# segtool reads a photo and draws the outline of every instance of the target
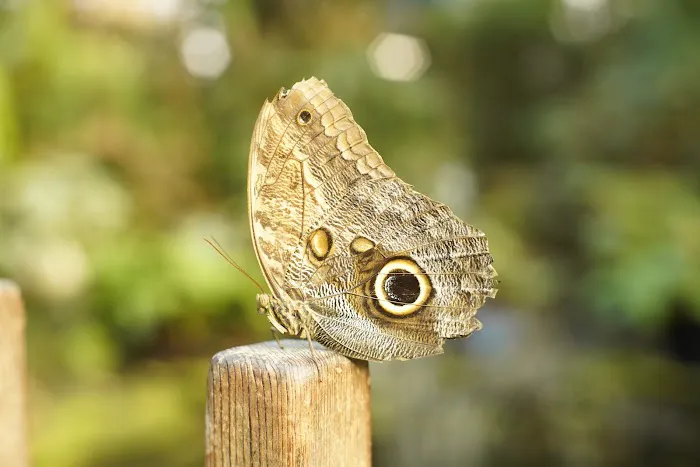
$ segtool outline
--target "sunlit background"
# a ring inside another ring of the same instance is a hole
[[[700,3],[695,0],[400,0],[382,2],[349,0],[0,0],[0,276],[18,281],[27,299],[32,456],[35,467],[203,466],[206,377],[210,355],[225,348],[269,339],[269,324],[254,311],[255,288],[201,240],[213,235],[248,272],[261,279],[248,233],[245,187],[249,141],[261,103],[280,89],[311,75],[324,79],[349,106],[374,145],[397,174],[487,233],[501,282],[499,295],[480,312],[485,329],[470,339],[450,342],[445,357],[372,366],[374,454],[375,466],[613,466],[700,466]]]

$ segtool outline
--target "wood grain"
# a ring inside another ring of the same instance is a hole
[[[0,280],[0,466],[26,467],[28,465],[27,442],[26,394],[25,320],[24,310],[19,288],[11,282]]]
[[[229,349],[218,353],[212,359],[208,381],[208,394],[206,418],[206,465],[210,467],[229,466],[305,466],[314,467],[343,466],[362,467],[371,465],[371,438],[369,370],[367,362],[352,360],[319,346],[314,347],[317,366],[312,358],[307,341],[285,340],[281,350],[275,341]]]

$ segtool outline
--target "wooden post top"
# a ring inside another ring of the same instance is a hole
[[[274,341],[228,349],[218,353],[213,357],[209,373],[206,424],[206,466],[352,466],[362,467],[371,465],[371,436],[369,376],[368,362],[353,360],[314,344],[315,363],[307,342],[298,340],[284,340],[282,350]]]

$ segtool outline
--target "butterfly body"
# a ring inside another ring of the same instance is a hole
[[[348,107],[330,91],[325,82],[313,78],[295,84],[290,90],[282,90],[269,102],[265,102],[258,118],[252,140],[248,183],[250,226],[256,253],[272,295],[258,295],[258,308],[279,332],[309,337],[347,356],[369,360],[412,359],[441,353],[444,339],[466,336],[482,327],[474,315],[486,298],[495,296],[495,273],[485,234],[458,219],[449,208],[419,193],[398,178],[369,143],[364,131],[354,120]]]

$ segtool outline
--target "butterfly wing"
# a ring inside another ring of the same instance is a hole
[[[325,82],[312,78],[296,84],[290,91],[283,90],[270,102],[265,103],[258,119],[251,147],[249,186],[251,226],[257,254],[268,283],[278,297],[304,300],[316,326],[313,333],[316,340],[349,356],[377,360],[417,358],[442,352],[443,339],[468,335],[481,326],[474,316],[486,297],[495,296],[492,261],[485,234],[459,220],[447,207],[417,192],[398,178],[369,144],[365,133],[354,120],[348,107],[330,91]]]

